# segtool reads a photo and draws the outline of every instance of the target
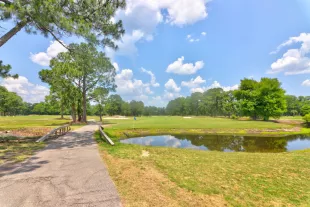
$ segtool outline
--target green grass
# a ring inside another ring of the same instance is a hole
[[[67,119],[60,119],[60,116],[55,116],[45,115],[39,116],[41,115],[31,115],[29,116],[14,116],[16,117],[8,116],[6,117],[0,116],[0,130],[8,130],[24,128],[43,127],[50,128],[54,128],[70,122],[70,121],[69,117],[64,117]]]
[[[133,116],[128,119],[104,119],[103,123],[106,130],[116,133],[120,136],[125,132],[133,136],[141,135],[162,134],[166,133],[175,134],[183,134],[187,133],[196,134],[230,134],[265,135],[276,136],[294,134],[310,134],[310,129],[304,128],[299,124],[290,124],[290,122],[278,123],[271,121],[266,122],[262,121],[240,120],[236,120],[225,118],[201,117],[193,117],[190,119],[186,119],[182,117],[172,116],[159,116],[157,117],[138,117],[136,121],[133,120]]]
[[[6,137],[6,142],[0,142],[0,160],[0,164],[2,164],[6,162],[19,162],[23,161],[29,157],[34,154],[34,152],[45,147],[45,143],[41,142],[36,144],[35,140],[38,138],[36,137],[24,139],[22,138],[18,140],[18,138],[14,137]],[[1,141],[2,137],[0,140]]]
[[[291,128],[291,126],[272,122],[256,121],[242,121],[225,118],[201,117],[194,117],[190,119],[186,119],[182,117],[172,116],[159,116],[157,117],[138,117],[135,122],[131,116],[129,119],[113,119],[115,120],[104,119],[104,124],[112,124],[110,128],[117,129],[125,129],[136,128],[141,129],[145,128],[152,129],[169,129],[173,128],[178,129],[233,129],[266,129],[287,128]]]
[[[109,172],[117,186],[119,192],[123,201],[129,206],[138,206],[143,204],[146,206],[164,206],[166,201],[171,206],[187,206],[191,205],[200,206],[211,206],[228,204],[228,206],[310,206],[310,150],[297,151],[286,153],[228,153],[169,148],[121,144],[116,137],[112,137],[116,144],[115,146],[110,146],[100,140],[96,134],[97,140],[100,144],[100,149],[109,168]],[[149,157],[144,157],[141,156],[143,151],[149,152]],[[153,186],[146,189],[146,186]]]

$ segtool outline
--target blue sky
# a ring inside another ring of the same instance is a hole
[[[117,92],[126,100],[142,100],[148,105],[165,106],[169,100],[181,96],[186,96],[195,91],[203,91],[213,87],[222,87],[226,90],[235,90],[243,77],[250,77],[257,80],[263,77],[279,78],[288,94],[299,95],[309,95],[310,79],[310,12],[310,1],[306,0],[214,0],[210,1],[202,0],[128,0],[127,10],[117,12],[115,19],[123,19],[126,33],[118,44],[120,49],[114,52],[109,49],[103,49],[118,69],[116,80],[118,87]],[[21,31],[0,49],[0,58],[7,64],[11,64],[14,72],[22,76],[17,80],[0,80],[0,84],[21,95],[26,101],[35,102],[43,100],[48,91],[48,86],[40,81],[38,73],[42,68],[47,68],[49,59],[65,49],[51,38],[45,38],[41,35],[30,35]],[[74,37],[66,37],[62,40],[67,44],[78,40]],[[7,29],[13,27],[10,22],[1,22],[1,26]],[[0,36],[6,31],[0,29]]]

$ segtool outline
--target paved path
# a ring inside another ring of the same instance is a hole
[[[55,207],[62,206],[107,206],[112,207],[117,206],[121,206],[120,199],[113,182],[109,176],[106,168],[99,155],[96,143],[92,138],[93,132],[99,127],[96,125],[87,125],[64,136],[50,142],[47,147],[17,167],[9,168],[0,167],[0,197],[0,207],[10,206],[14,207],[27,206],[33,206],[40,207],[51,206]]]

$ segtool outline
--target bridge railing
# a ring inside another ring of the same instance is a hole
[[[43,136],[35,142],[41,142],[47,139],[52,136],[60,136],[65,134],[69,131],[71,130],[71,125],[70,124],[64,125],[54,129],[47,134]]]
[[[109,138],[103,130],[105,129],[101,126],[99,126],[100,137],[105,139],[110,145],[114,146],[114,142]]]

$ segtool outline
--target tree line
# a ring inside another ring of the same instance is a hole
[[[310,113],[310,96],[301,96],[297,97],[292,95],[285,95],[285,91],[281,88],[281,84],[275,77],[274,79],[268,78],[263,78],[259,81],[245,78],[241,82],[238,90],[232,91],[225,91],[221,88],[216,88],[210,89],[202,93],[198,92],[194,93],[187,97],[180,97],[169,102],[166,108],[166,114],[171,115],[200,115],[217,117],[216,116],[236,117],[241,116],[248,116],[255,120],[258,119],[269,120],[270,117],[277,118],[283,115],[291,116],[298,115],[304,116]]]
[[[239,116],[248,116],[254,119],[260,119],[267,120],[271,117],[278,118],[283,115],[290,116],[300,115],[303,116],[310,114],[310,96],[301,96],[285,95],[285,91],[281,88],[281,84],[277,79],[263,78],[259,81],[249,79],[245,79],[241,80],[239,89],[234,91],[225,91],[221,88],[212,88],[202,93],[196,92],[187,97],[180,97],[170,101],[166,107],[145,106],[143,102],[133,100],[129,102],[124,101],[119,95],[115,94],[108,96],[108,91],[106,88],[98,87],[91,91],[87,97],[85,109],[87,115],[98,115],[102,121],[102,115],[145,116],[157,116],[161,115],[184,116],[190,115],[197,116],[223,116],[235,118]],[[56,90],[52,87],[57,87],[61,88],[66,87],[67,82],[63,85],[59,85],[59,79],[56,79],[56,86],[52,85],[50,95],[46,97],[44,102],[33,104],[23,102],[21,98],[16,93],[10,92],[2,86],[0,88],[0,113],[3,115],[16,115],[20,114],[25,115],[31,114],[52,115],[70,115],[78,109],[72,107],[72,105],[80,107],[79,111],[82,112],[82,103],[76,102],[76,100],[82,101],[82,94],[75,94],[71,101],[66,94],[71,91],[69,86],[63,90]],[[53,69],[49,70],[42,70],[41,74],[50,73]],[[64,81],[62,77],[60,81]]]

